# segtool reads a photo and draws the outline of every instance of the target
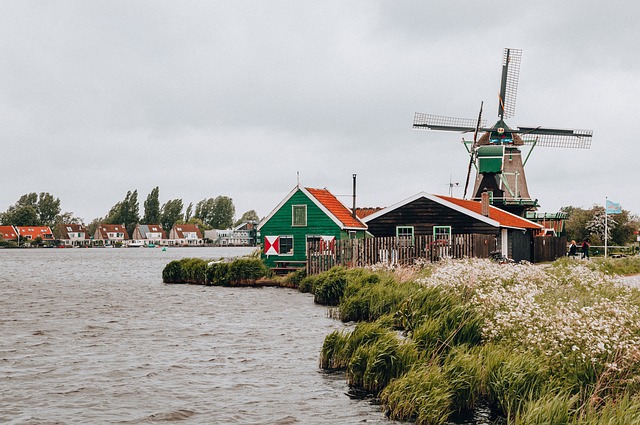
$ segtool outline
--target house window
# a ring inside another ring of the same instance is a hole
[[[280,236],[279,239],[279,250],[280,248],[279,254],[282,255],[293,255],[293,236]]]
[[[414,239],[414,227],[412,226],[397,226],[396,229],[396,235],[398,238],[402,240],[407,241],[413,245]]]
[[[307,226],[307,205],[292,205],[292,226]]]
[[[439,243],[441,243],[444,245],[451,245],[451,226],[434,226],[433,231],[434,241],[436,242],[443,241]]]

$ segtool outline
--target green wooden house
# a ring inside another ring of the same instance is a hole
[[[358,218],[353,216],[352,211],[343,204],[332,194],[326,189],[305,188],[297,185],[266,218],[262,220],[258,226],[259,236],[262,246],[262,258],[268,267],[273,268],[287,263],[301,265],[306,261],[307,243],[312,242],[320,242],[331,245],[332,241],[350,238],[364,238],[368,227]]]

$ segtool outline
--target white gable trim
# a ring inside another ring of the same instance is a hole
[[[301,186],[296,186],[271,212],[268,216],[267,216],[258,224],[257,229],[259,230],[274,216],[276,212],[280,210],[293,195],[299,190],[324,213],[342,230],[366,230],[366,224],[363,223],[363,227],[350,227],[346,226],[317,199],[307,190]]]
[[[421,192],[393,205],[378,211],[364,218],[363,221],[366,223],[370,221],[386,214],[421,198],[425,198],[451,209],[459,212],[494,227],[502,227],[500,223],[497,221],[459,206],[434,195],[428,194],[425,192]]]

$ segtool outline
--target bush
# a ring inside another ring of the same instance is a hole
[[[231,275],[230,270],[229,263],[220,261],[210,263],[207,270],[207,283],[211,285],[220,286],[228,286],[231,281]]]
[[[258,258],[243,258],[241,259],[237,259],[231,262],[229,268],[230,280],[233,282],[240,282],[250,280],[256,280],[266,275],[267,269],[264,263]]]
[[[180,260],[173,260],[167,264],[163,270],[162,275],[164,283],[182,283],[182,265]]]

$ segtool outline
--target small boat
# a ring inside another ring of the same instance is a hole
[[[136,248],[138,247],[142,247],[144,246],[144,242],[135,240],[128,244],[128,247],[132,247]]]
[[[150,248],[154,248],[157,246],[153,243],[147,243],[149,244],[145,245],[145,247]]]

